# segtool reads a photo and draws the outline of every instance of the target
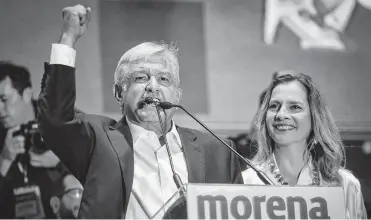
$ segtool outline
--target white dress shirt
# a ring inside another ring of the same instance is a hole
[[[125,218],[136,219],[145,219],[153,216],[178,190],[173,179],[173,175],[165,145],[161,146],[157,136],[153,131],[149,131],[127,120],[131,133],[133,141],[134,159],[134,174],[132,192],[129,201]],[[174,122],[172,122],[172,128],[166,135],[172,157],[175,170],[185,184],[188,182],[188,175],[186,163],[179,135]],[[60,44],[53,44],[51,52],[50,64],[60,64],[72,67],[75,67],[76,51],[68,46]],[[161,217],[165,212],[160,212],[156,217]]]
[[[173,180],[173,174],[171,170],[169,159],[165,145],[161,146],[157,136],[153,131],[149,131],[139,126],[134,124],[127,120],[133,138],[134,152],[134,174],[132,194],[130,198],[125,218],[147,218],[153,216],[171,197],[177,190],[177,188]],[[171,130],[166,135],[173,161],[175,170],[180,176],[183,182],[186,183],[188,179],[188,175],[184,156],[179,135],[173,122]],[[165,212],[161,212],[157,217],[161,217]],[[142,208],[138,207],[141,202]]]

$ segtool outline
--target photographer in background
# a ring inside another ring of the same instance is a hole
[[[26,68],[7,62],[0,62],[0,208],[0,218],[56,218],[50,206],[50,200],[63,186],[63,177],[68,173],[56,155],[46,148],[41,139],[36,121],[36,102],[32,100],[32,90],[30,74]]]

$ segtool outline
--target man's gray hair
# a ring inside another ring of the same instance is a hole
[[[172,73],[174,73],[176,87],[180,84],[179,76],[178,47],[177,47],[176,43],[167,44],[163,42],[145,42],[132,48],[122,55],[118,63],[114,75],[114,95],[115,93],[115,84],[121,87],[128,82],[131,74],[131,70],[130,66],[146,60],[152,56],[157,55],[162,55],[162,62],[169,65]]]

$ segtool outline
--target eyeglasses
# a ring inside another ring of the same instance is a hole
[[[80,199],[82,197],[83,191],[82,189],[78,188],[73,188],[65,190],[62,196],[60,197],[67,196],[73,199]]]

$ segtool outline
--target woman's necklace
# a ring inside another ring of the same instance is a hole
[[[285,181],[282,175],[279,170],[278,166],[276,165],[276,161],[274,157],[273,155],[273,157],[268,164],[269,169],[272,174],[279,184],[284,185],[289,185],[288,182]],[[316,166],[312,162],[313,170],[312,168],[310,173],[312,182],[311,186],[312,185],[314,185],[319,186],[320,182],[320,180],[318,170]]]

